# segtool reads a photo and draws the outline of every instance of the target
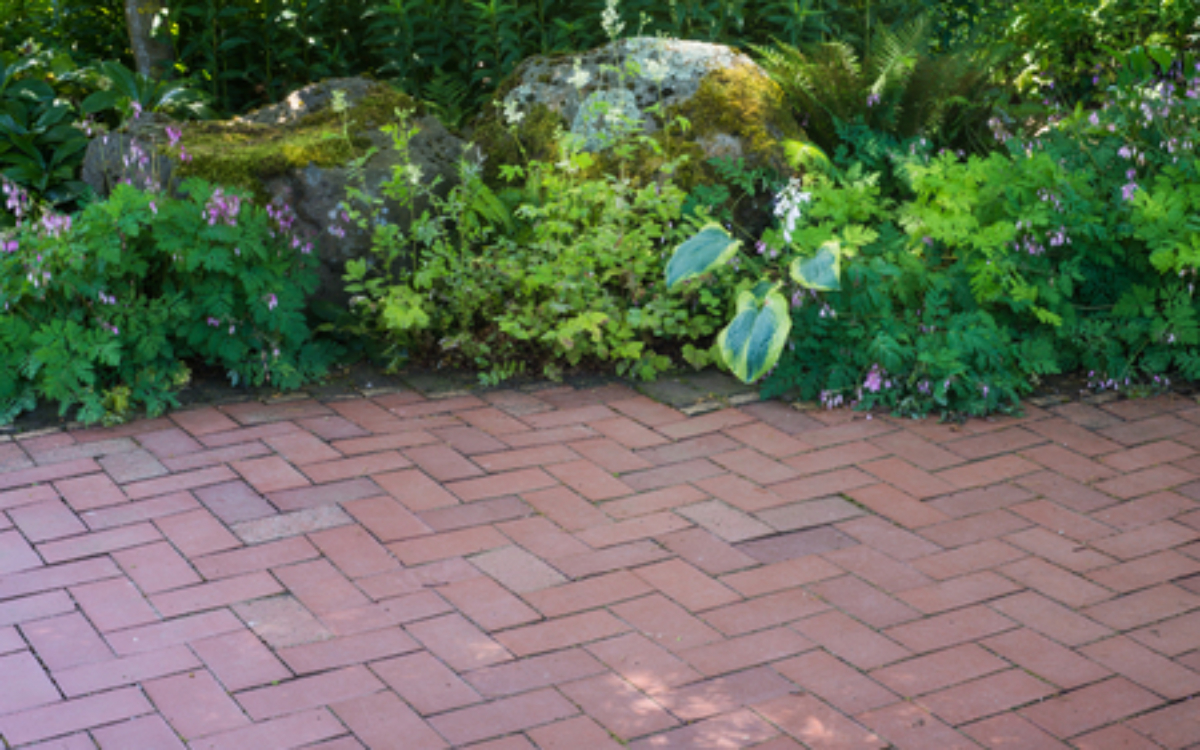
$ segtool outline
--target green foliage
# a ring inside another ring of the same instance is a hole
[[[744,290],[738,296],[736,314],[727,327],[717,337],[717,348],[726,364],[736,377],[745,382],[757,381],[774,366],[787,342],[791,324],[787,301],[770,283],[763,283],[750,290]]]
[[[496,194],[482,182],[480,165],[468,159],[460,165],[458,184],[442,199],[404,157],[382,192],[407,211],[419,198],[431,207],[405,232],[387,221],[364,191],[352,191],[351,202],[362,226],[375,225],[372,259],[348,265],[346,278],[357,316],[350,329],[385,339],[393,366],[408,361],[463,366],[478,370],[488,384],[527,370],[556,378],[565,368],[586,365],[610,366],[621,373],[649,379],[670,366],[684,345],[707,345],[724,310],[725,294],[698,287],[677,295],[668,294],[662,281],[667,247],[681,235],[684,194],[670,181],[675,164],[666,161],[654,182],[640,183],[616,176],[588,177],[597,158],[569,142],[561,144],[562,159],[556,165],[535,160],[500,168],[512,188]],[[645,138],[616,145],[614,158],[629,163],[655,155],[656,141]],[[402,157],[414,131],[404,120],[392,133]]]
[[[840,149],[833,169],[792,184],[778,197],[780,229],[767,232],[756,257],[741,272],[779,285],[782,266],[793,269],[792,336],[762,388],[767,395],[789,393],[830,405],[883,406],[904,414],[978,415],[1018,409],[1020,397],[1048,374],[1084,371],[1095,389],[1159,388],[1173,377],[1200,377],[1200,324],[1194,286],[1200,259],[1200,165],[1200,71],[1189,59],[1182,74],[1165,81],[1147,77],[1154,50],[1131,54],[1101,110],[1077,109],[1030,140],[1009,137],[997,128],[1006,150],[982,156],[938,154],[862,128],[852,133],[851,147]],[[811,283],[822,271],[829,282]],[[763,248],[778,255],[764,262]]]
[[[70,55],[29,45],[20,57],[0,54],[0,174],[31,193],[36,202],[46,202],[61,210],[74,210],[87,195],[87,188],[78,178],[89,136],[104,125],[117,126],[125,119],[146,112],[162,112],[178,119],[212,114],[198,93],[181,82],[156,82],[130,71],[118,62],[102,62],[94,66],[79,67]]]
[[[0,51],[16,50],[23,54],[40,44],[55,50],[69,51],[80,60],[92,60],[125,58],[128,42],[124,12],[124,0],[0,0]]]
[[[293,388],[322,372],[331,358],[327,345],[313,340],[303,313],[305,298],[317,284],[308,246],[290,236],[288,210],[277,206],[266,211],[198,180],[182,184],[183,199],[144,193],[122,184],[104,201],[93,203],[74,218],[49,214],[0,235],[0,364],[0,415],[6,422],[43,399],[59,404],[61,414],[78,405],[80,421],[119,420],[132,405],[142,405],[153,415],[176,403],[171,391],[187,378],[187,362],[200,362],[225,369],[233,383]]]
[[[794,109],[805,114],[804,127],[815,144],[831,154],[839,145],[839,127],[858,122],[873,130],[888,133],[900,139],[926,136],[938,146],[967,147],[989,114],[989,75],[999,59],[993,54],[980,53],[968,47],[956,51],[936,50],[933,21],[925,14],[893,30],[883,26],[869,30],[858,47],[842,38],[800,48],[780,41],[772,47],[754,46],[763,66],[788,94]]]
[[[0,175],[33,192],[36,199],[56,204],[72,203],[83,193],[84,187],[76,178],[88,140],[84,130],[76,125],[77,112],[71,103],[62,99],[44,76],[34,74],[41,72],[39,56],[31,55],[8,63],[0,55]]]
[[[97,66],[96,84],[99,89],[83,100],[81,106],[84,113],[93,114],[117,108],[126,119],[144,112],[161,112],[175,119],[207,119],[214,115],[203,94],[186,82],[155,80],[131,71],[119,62],[106,60]]]
[[[1073,101],[1083,97],[1101,98],[1117,59],[1136,46],[1148,44],[1167,47],[1175,54],[1194,46],[1198,30],[1195,21],[1200,11],[1195,0],[1112,0],[1101,3],[1090,0],[1019,0],[1007,5],[1003,22],[992,26],[990,35],[994,44],[1007,46],[1017,54],[1006,72],[1022,91],[1053,93]]]
[[[600,20],[605,0],[235,0],[170,0],[155,25],[175,51],[174,77],[195,78],[219,111],[241,112],[279,99],[289,91],[322,78],[366,73],[394,80],[405,92],[439,110],[474,112],[523,59],[535,54],[567,53],[593,48],[607,41]],[[744,48],[778,39],[796,47],[837,38],[859,47],[876,27],[896,28],[924,10],[935,14],[938,38],[955,38],[982,18],[972,2],[872,0],[623,0],[616,10],[626,36],[643,35],[720,42]],[[31,37],[57,48],[74,50],[80,60],[115,60],[131,65],[121,0],[0,0],[0,49],[14,49]]]

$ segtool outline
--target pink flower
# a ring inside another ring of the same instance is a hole
[[[877,364],[874,364],[864,380],[863,387],[867,390],[873,393],[877,393],[883,386],[882,374]]]

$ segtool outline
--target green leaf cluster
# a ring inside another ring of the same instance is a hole
[[[1200,78],[1190,60],[1179,80],[1146,79],[1153,53],[1128,58],[1126,83],[1113,89],[1101,110],[1076,109],[1035,136],[1002,139],[1002,149],[985,155],[931,154],[927,148],[866,129],[852,131],[828,173],[812,173],[780,195],[780,206],[801,205],[793,225],[766,232],[756,256],[743,259],[742,272],[775,287],[792,281],[790,341],[766,368],[738,368],[735,349],[724,347],[724,360],[744,379],[769,370],[762,389],[769,395],[790,394],[832,405],[882,406],[904,414],[978,415],[1019,409],[1019,400],[1047,375],[1084,371],[1094,389],[1161,388],[1171,377],[1197,378],[1200,335],[1195,287],[1200,257],[1200,95]],[[697,248],[711,244],[695,239],[679,247],[672,262],[695,277],[740,257]],[[794,200],[801,188],[808,201]],[[776,258],[764,263],[765,248]]]
[[[344,327],[385,340],[391,365],[407,362],[462,366],[480,371],[489,384],[523,371],[557,378],[566,368],[600,365],[636,377],[651,378],[680,360],[683,346],[707,348],[726,309],[727,294],[698,286],[682,295],[668,294],[662,278],[671,246],[692,227],[683,216],[684,193],[671,181],[675,164],[667,160],[660,171],[644,183],[621,174],[620,163],[663,158],[654,139],[640,138],[615,146],[616,174],[596,174],[597,158],[564,141],[562,161],[552,164],[535,160],[500,168],[510,186],[496,193],[483,182],[480,165],[468,158],[460,164],[458,184],[441,198],[405,157],[414,130],[405,121],[392,131],[401,160],[382,192],[408,212],[417,201],[428,206],[405,231],[386,220],[374,199],[363,190],[351,190],[350,203],[362,226],[374,228],[372,258],[348,265],[346,278],[357,316]]]
[[[180,198],[141,192],[123,184],[106,200],[93,203],[72,219],[48,215],[0,234],[0,416],[6,422],[43,400],[57,403],[62,414],[78,406],[77,418],[84,422],[120,420],[134,406],[156,414],[176,403],[172,392],[187,379],[190,366],[201,364],[222,368],[235,383],[293,388],[325,371],[333,353],[328,345],[313,338],[304,313],[305,298],[317,286],[313,257],[260,207],[197,180],[184,182]],[[229,209],[234,199],[241,201],[237,212]]]

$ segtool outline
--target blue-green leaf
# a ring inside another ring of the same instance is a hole
[[[758,296],[752,291],[744,291],[738,296],[737,313],[734,319],[718,336],[717,345],[725,362],[735,376],[744,382],[752,382],[766,374],[777,362],[787,341],[791,326],[787,300],[772,287],[764,296]]]
[[[812,258],[797,258],[791,265],[790,270],[792,278],[804,287],[821,291],[840,291],[840,262],[841,252],[838,244],[832,240],[823,244]]]
[[[694,236],[679,246],[675,251],[667,265],[666,278],[668,288],[672,288],[680,282],[703,274],[725,263],[737,252],[740,242],[732,238],[727,231],[718,224],[712,223],[706,225]]]

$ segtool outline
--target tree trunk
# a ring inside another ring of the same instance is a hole
[[[125,13],[131,48],[133,52],[138,73],[156,79],[166,76],[170,71],[173,59],[173,51],[169,43],[153,35],[153,21],[163,8],[160,0],[124,0]]]

